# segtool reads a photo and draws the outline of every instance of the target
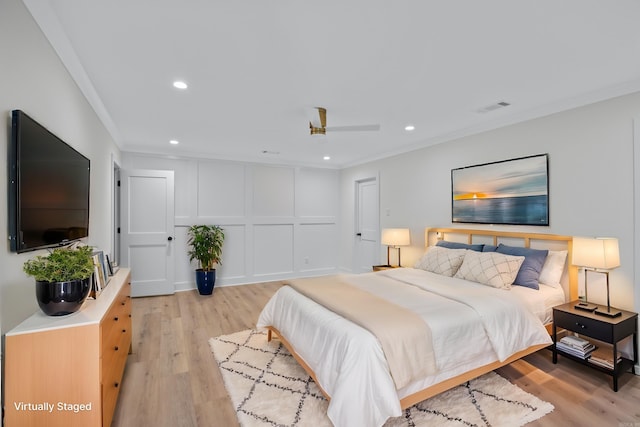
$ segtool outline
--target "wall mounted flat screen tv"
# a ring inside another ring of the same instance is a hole
[[[9,186],[8,191],[8,218],[10,249],[16,252],[22,252],[62,245],[88,236],[89,218],[90,176],[90,163],[88,159],[20,110],[13,110],[12,115],[11,136],[8,149]]]

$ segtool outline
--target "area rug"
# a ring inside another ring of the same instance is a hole
[[[266,333],[254,330],[244,331],[210,339],[209,343],[222,374],[225,385],[236,411],[239,423],[244,427],[273,426],[308,426],[319,427],[332,425],[326,414],[328,403],[314,382],[277,339],[267,342]],[[384,427],[417,426],[500,426],[509,427],[520,426],[540,418],[555,408],[551,405],[522,390],[494,372],[492,372],[406,409],[401,417],[388,419]]]

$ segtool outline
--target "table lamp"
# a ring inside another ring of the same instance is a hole
[[[572,263],[577,266],[584,268],[585,272],[585,301],[577,304],[575,308],[589,311],[593,311],[597,314],[612,317],[620,316],[621,312],[611,310],[610,302],[609,279],[609,272],[620,265],[618,238],[595,238],[573,237]],[[588,302],[587,283],[587,270],[603,273],[606,277],[607,297],[607,307],[606,311]]]
[[[387,265],[390,265],[390,248],[398,249],[398,266],[401,266],[400,255],[400,246],[410,245],[410,233],[409,229],[405,228],[394,228],[390,229],[383,229],[382,233],[381,242],[383,245],[387,245]]]

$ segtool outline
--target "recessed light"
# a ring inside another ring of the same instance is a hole
[[[170,144],[175,145],[179,144],[179,141],[175,140],[170,140],[170,142],[169,140]]]
[[[404,127],[405,131],[411,131],[415,130],[415,126],[413,125],[408,125]]]
[[[174,87],[180,89],[187,89],[188,86],[185,82],[181,81],[174,81],[173,84]]]
[[[323,160],[329,160],[332,158],[329,156],[325,156],[324,155]]]

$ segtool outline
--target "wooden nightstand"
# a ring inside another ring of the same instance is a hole
[[[374,272],[376,271],[380,271],[390,269],[398,268],[400,266],[384,265],[376,265],[372,266],[372,268]]]
[[[587,311],[573,308],[579,301],[574,301],[553,308],[553,364],[557,363],[558,354],[603,372],[613,377],[613,390],[618,392],[618,378],[623,373],[633,369],[634,365],[638,363],[637,343],[637,313],[621,310],[621,316],[611,318]],[[558,327],[577,333],[584,338],[591,338],[612,345],[613,368],[609,369],[589,362],[588,359],[582,359],[567,353],[556,347]],[[623,358],[617,362],[617,345],[623,338],[633,335],[633,360]]]

